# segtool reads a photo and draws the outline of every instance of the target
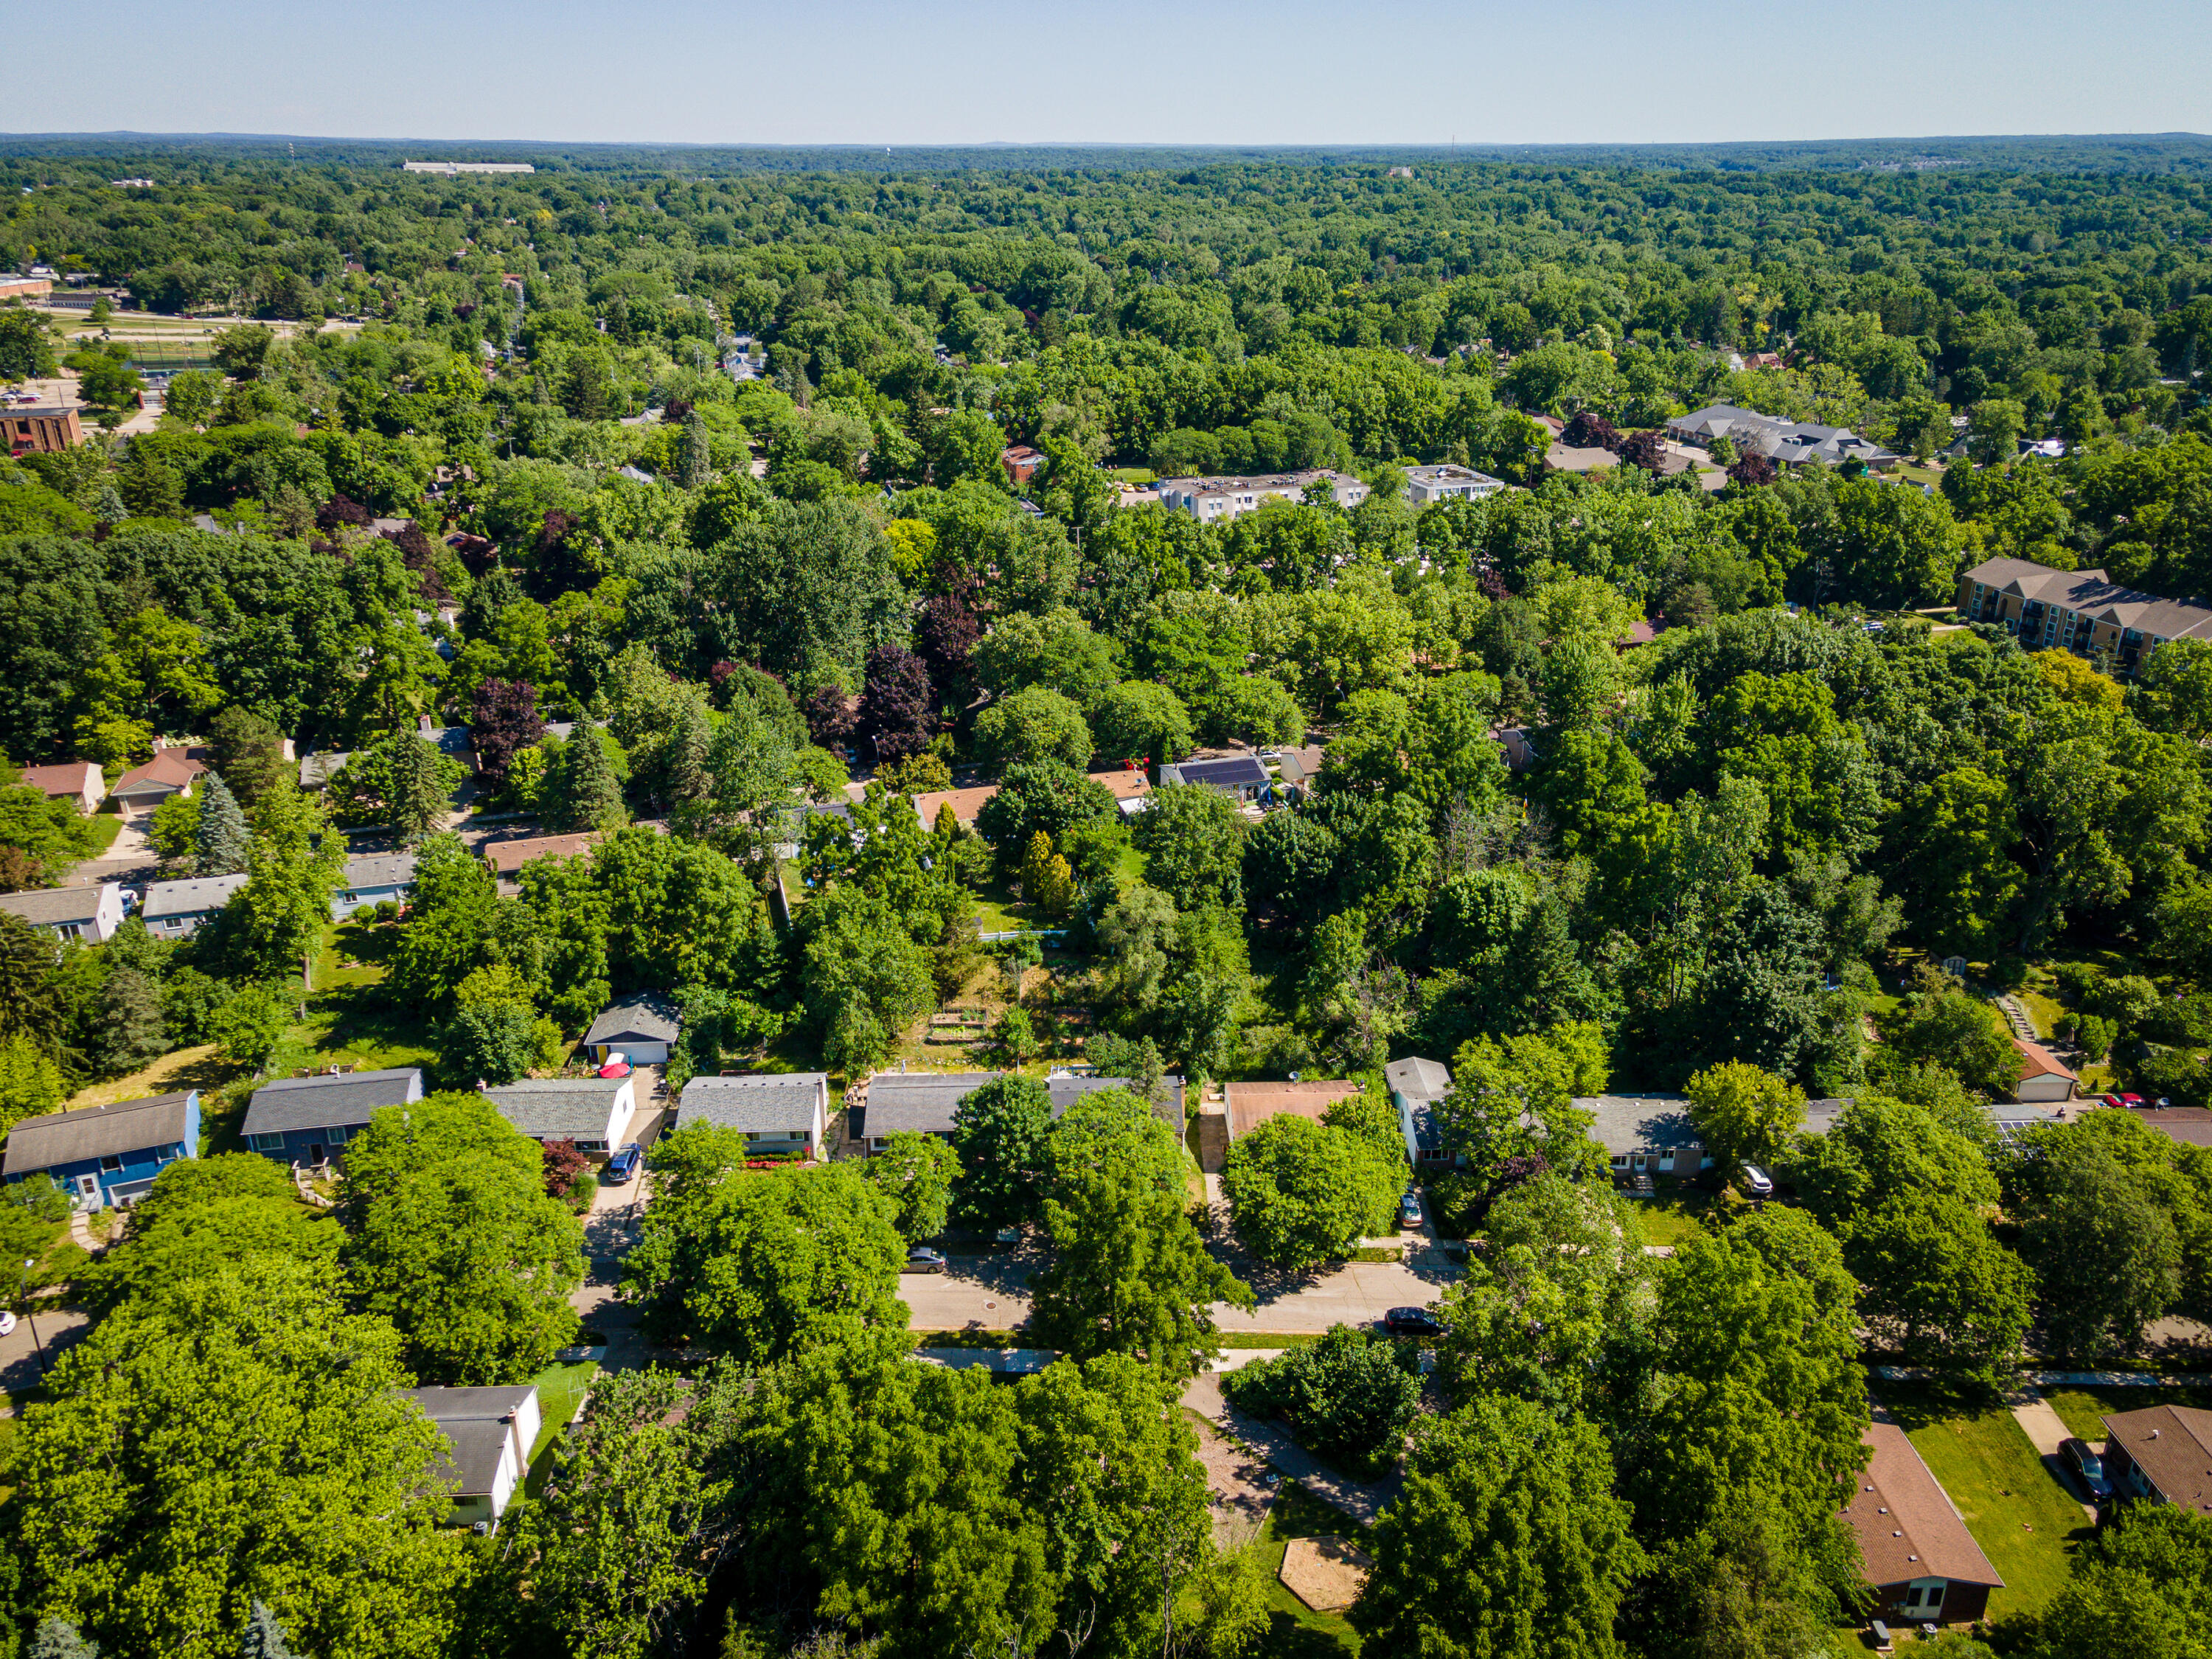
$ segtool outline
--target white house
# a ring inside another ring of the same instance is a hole
[[[519,1133],[538,1141],[571,1140],[583,1152],[607,1152],[623,1144],[635,1109],[634,1075],[615,1079],[592,1078],[580,1079],[525,1079],[482,1091]]]
[[[2014,1037],[2012,1041],[2020,1055],[2021,1079],[2014,1089],[2014,1099],[2021,1103],[2047,1103],[2069,1101],[2074,1097],[2078,1077],[2041,1045]]]
[[[699,1121],[742,1132],[761,1152],[802,1152],[809,1159],[821,1158],[829,1111],[828,1079],[823,1073],[726,1077],[696,1076],[684,1085],[671,1128]]]
[[[79,761],[52,765],[22,768],[21,781],[24,786],[38,788],[49,799],[68,799],[80,813],[88,816],[96,813],[107,792],[100,767],[88,762]]]
[[[540,1407],[535,1384],[505,1387],[459,1388],[430,1387],[403,1391],[403,1397],[417,1406],[445,1437],[448,1447],[439,1465],[439,1473],[454,1483],[453,1523],[494,1529],[527,1474],[529,1455],[541,1429]]]
[[[1451,500],[1482,500],[1506,488],[1503,481],[1468,467],[1446,463],[1407,468],[1404,474],[1407,497],[1411,503],[1417,506]]]
[[[602,1065],[617,1053],[634,1064],[665,1064],[680,1034],[681,1020],[672,1001],[653,993],[611,1004],[599,1014],[581,1041]]]
[[[1309,487],[1325,482],[1336,505],[1347,509],[1359,504],[1370,493],[1368,485],[1356,477],[1328,471],[1307,469],[1274,474],[1255,474],[1242,477],[1191,477],[1161,480],[1158,486],[1158,499],[1169,508],[1187,511],[1204,523],[1224,521],[1275,501],[1300,502]]]
[[[12,914],[31,926],[47,929],[62,940],[82,939],[89,943],[105,942],[121,925],[125,917],[120,884],[111,883],[0,895],[0,912]]]

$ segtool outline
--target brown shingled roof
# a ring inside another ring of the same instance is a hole
[[[1876,1587],[1935,1577],[2001,1588],[2004,1584],[1903,1429],[1890,1423],[1873,1423],[1863,1432],[1862,1440],[1872,1451],[1871,1462],[1855,1483],[1858,1489],[1841,1512],[1856,1537],[1867,1581]]]
[[[2014,1037],[2011,1040],[2021,1055],[2021,1078],[2022,1081],[2039,1076],[2055,1076],[2074,1080],[2077,1074],[2067,1067],[2047,1049],[2038,1043]]]
[[[2212,1411],[2197,1407],[2159,1406],[2103,1418],[2112,1445],[2122,1448],[2168,1502],[2199,1515],[2212,1513]]]
[[[1291,1082],[1235,1082],[1224,1085],[1224,1105],[1231,1139],[1245,1134],[1269,1118],[1286,1112],[1318,1121],[1334,1103],[1364,1093],[1364,1085],[1357,1080],[1315,1080]]]

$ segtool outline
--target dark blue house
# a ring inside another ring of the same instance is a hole
[[[197,1156],[200,1127],[199,1093],[192,1091],[70,1110],[21,1120],[9,1132],[3,1174],[12,1183],[43,1171],[64,1188],[80,1210],[130,1204],[145,1194],[160,1170],[177,1159]]]
[[[404,1068],[294,1078],[266,1084],[252,1095],[241,1127],[250,1148],[286,1165],[321,1166],[340,1152],[347,1140],[368,1125],[372,1113],[380,1107],[406,1103],[422,1098],[422,1077],[420,1069]]]

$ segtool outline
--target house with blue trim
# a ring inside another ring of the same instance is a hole
[[[356,855],[347,860],[341,886],[331,894],[331,908],[333,920],[343,921],[357,910],[386,902],[404,902],[415,880],[416,858],[411,853]]]
[[[288,1166],[319,1167],[330,1162],[352,1137],[367,1127],[374,1109],[419,1101],[423,1096],[422,1073],[416,1067],[296,1077],[265,1084],[252,1096],[241,1128],[250,1149]]]
[[[160,1170],[180,1158],[198,1156],[200,1127],[200,1095],[197,1090],[67,1110],[21,1120],[9,1133],[0,1173],[11,1184],[44,1172],[69,1194],[74,1206],[86,1210],[129,1205],[145,1194]]]

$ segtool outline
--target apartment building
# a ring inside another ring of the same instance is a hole
[[[1308,469],[1279,473],[1237,477],[1181,477],[1162,480],[1157,487],[1158,500],[1170,508],[1188,511],[1202,522],[1224,521],[1276,500],[1295,502],[1303,500],[1308,488],[1318,480],[1328,483],[1336,505],[1349,509],[1365,499],[1370,492],[1367,484],[1354,477],[1328,471]]]
[[[2103,570],[2060,571],[2026,560],[2000,557],[1970,569],[1961,577],[1955,603],[1960,615],[1972,621],[2003,625],[2029,650],[2063,649],[2106,662],[2115,675],[2132,675],[2157,647],[2179,637],[2212,641],[2212,601],[2201,598],[2170,599],[2116,584]]]

